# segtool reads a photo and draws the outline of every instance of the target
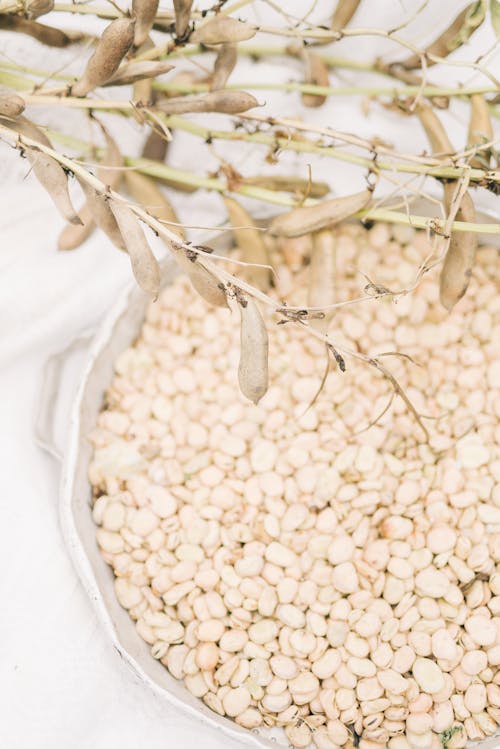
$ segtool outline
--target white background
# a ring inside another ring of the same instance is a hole
[[[50,354],[61,349],[82,330],[96,326],[130,277],[127,259],[98,234],[74,253],[57,253],[57,236],[63,224],[48,198],[16,154],[0,142],[0,418],[1,491],[0,514],[0,746],[11,749],[122,749],[201,746],[205,749],[235,746],[235,742],[160,702],[135,680],[106,639],[66,554],[57,519],[58,466],[34,444],[33,430],[42,366]],[[259,91],[259,100],[272,103],[271,111],[292,116],[305,115],[321,123],[367,135],[375,133],[409,151],[425,149],[425,141],[417,125],[373,103],[366,115],[361,108],[362,98],[333,97],[321,110],[302,110],[298,95]],[[75,51],[48,50],[29,40],[1,32],[0,53],[9,59],[45,69],[75,62]],[[389,28],[407,17],[421,4],[412,0],[373,3],[366,0],[351,26]],[[464,3],[432,0],[419,19],[401,34],[423,44],[435,35],[434,29],[443,28]],[[200,192],[190,196],[176,196],[176,206],[184,222],[217,225],[225,220],[218,197]],[[362,185],[362,174],[339,161],[312,161],[314,176],[328,179],[335,193],[347,192]],[[399,48],[370,38],[345,40],[331,48],[334,55],[367,59],[386,52],[395,59]],[[298,79],[299,68],[274,61],[256,66],[244,62],[233,81]],[[199,172],[217,165],[198,159],[199,144],[186,136],[172,146],[170,164]],[[28,114],[44,125],[57,122],[67,133],[88,134],[76,114],[61,109],[56,120],[48,110],[33,107]],[[128,154],[136,152],[144,135],[138,125],[110,118],[108,122]],[[249,174],[262,172],[262,150],[245,151],[239,146],[227,151],[236,167]],[[453,59],[469,59],[491,48],[494,38],[488,22]],[[448,67],[441,72],[432,71],[432,80],[470,85],[483,81],[469,70]],[[457,146],[463,145],[467,109],[460,107],[442,116]],[[341,87],[359,81],[387,86],[387,80],[342,71],[330,80]],[[77,372],[73,365],[57,404],[60,421],[64,422]],[[273,24],[281,20],[260,1],[256,3],[259,19]],[[330,13],[331,0],[319,0],[314,17],[326,23]],[[304,161],[285,155],[282,163],[304,175]],[[280,3],[303,15],[306,2]],[[67,23],[76,28],[84,22],[72,16]],[[494,207],[494,197],[486,194],[484,205]],[[500,74],[497,55],[489,65]],[[263,207],[249,201],[247,206],[259,212]]]

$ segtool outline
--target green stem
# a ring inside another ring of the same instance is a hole
[[[373,159],[356,155],[331,146],[319,146],[306,139],[297,140],[278,137],[261,132],[251,133],[244,133],[237,131],[224,131],[207,128],[179,116],[171,116],[164,119],[165,124],[170,128],[184,131],[204,139],[238,141],[242,141],[270,146],[279,150],[289,150],[299,153],[312,153],[333,158],[372,170],[374,166]],[[399,163],[383,158],[377,158],[376,165],[377,170],[384,170],[431,176],[437,178],[456,179],[463,175],[463,168],[450,166],[430,166],[411,163]],[[482,181],[485,177],[485,171],[478,169],[470,169],[470,181]],[[488,178],[493,182],[500,182],[500,170],[488,172]]]
[[[167,127],[183,131],[204,139],[257,143],[278,150],[287,150],[299,153],[310,153],[331,158],[356,165],[369,171],[382,170],[412,174],[420,174],[442,179],[456,179],[463,175],[463,168],[454,166],[437,166],[399,161],[377,155],[377,160],[354,154],[337,147],[319,145],[305,138],[297,139],[278,137],[267,133],[217,130],[205,127],[176,115],[162,117]],[[36,95],[27,95],[26,100],[28,104],[56,105],[105,111],[118,111],[128,113],[134,111],[133,104],[126,100],[120,101],[66,97],[55,97]],[[484,182],[485,178],[490,182],[500,182],[500,170],[485,172],[480,169],[470,169],[470,178],[471,182]]]
[[[275,90],[325,96],[360,95],[385,95],[393,97],[416,95],[420,93],[424,96],[432,97],[437,96],[470,96],[476,94],[497,93],[497,89],[492,86],[477,86],[458,89],[435,86],[428,86],[422,87],[414,85],[410,86],[378,87],[365,86],[343,87],[322,86],[297,82],[281,83],[270,83],[242,82],[237,84],[230,84],[225,88],[237,90]],[[209,90],[208,84],[184,84],[174,81],[170,82],[154,82],[154,88],[158,90],[183,93],[184,94],[205,92]]]
[[[199,188],[222,193],[231,192],[264,202],[290,208],[298,207],[297,199],[287,193],[270,190],[252,185],[241,185],[237,190],[231,191],[228,187],[226,180],[215,177],[207,177],[183,170],[173,168],[159,162],[136,157],[124,156],[126,166],[133,167],[142,173],[153,177],[182,183]],[[360,218],[368,218],[372,221],[379,221],[402,224],[424,229],[430,228],[440,232],[444,231],[445,221],[441,219],[415,215],[411,215],[388,209],[378,208],[376,209],[366,209],[355,215]],[[458,221],[454,221],[451,226],[452,231],[472,231],[482,234],[500,234],[500,223],[494,223],[478,224]],[[88,143],[50,130],[49,135],[58,142],[81,153],[87,153],[91,150]],[[300,205],[313,205],[319,202],[315,199],[309,198]]]

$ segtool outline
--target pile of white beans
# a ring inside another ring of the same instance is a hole
[[[391,396],[391,385],[370,367],[346,357],[347,372],[333,371],[311,407],[325,369],[325,347],[302,327],[270,324],[270,389],[257,407],[239,393],[237,378],[239,330],[237,314],[208,307],[181,277],[150,306],[140,337],[116,362],[116,372],[91,439],[96,450],[90,467],[98,545],[115,574],[116,595],[156,657],[210,708],[248,728],[282,726],[293,747],[383,749],[456,749],[495,733],[500,723],[500,299],[495,281],[497,251],[482,247],[468,293],[450,316],[438,306],[436,276],[425,277],[414,294],[394,300],[385,298],[338,309],[329,328],[332,340],[373,354],[398,350],[416,360],[393,356],[384,359],[422,415],[432,437],[427,442],[400,397],[371,428]],[[367,277],[393,291],[410,285],[429,248],[425,235],[379,224],[370,230],[351,224],[337,230],[338,300],[358,297]],[[304,240],[296,240],[280,248],[277,295],[291,303],[304,304]]]

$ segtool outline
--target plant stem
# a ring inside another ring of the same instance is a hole
[[[327,156],[363,167],[369,170],[374,170],[374,163],[373,159],[360,156],[343,151],[335,147],[318,145],[306,139],[296,140],[289,138],[278,137],[261,132],[251,133],[242,133],[238,131],[224,131],[207,128],[179,116],[168,116],[164,121],[169,128],[181,130],[205,139],[239,141],[252,142],[270,146],[279,150],[289,150],[301,153],[313,153],[323,156]],[[463,171],[462,167],[446,166],[432,166],[410,163],[399,163],[377,158],[376,169],[426,175],[437,178],[456,179],[462,175]],[[470,174],[471,181],[481,181],[485,179],[485,171],[478,169],[471,169]],[[500,181],[500,170],[495,170],[487,173],[489,179],[493,182]]]
[[[274,90],[326,96],[361,95],[368,95],[372,96],[383,95],[394,97],[405,97],[419,94],[430,97],[439,96],[470,96],[475,94],[498,93],[497,88],[490,86],[476,86],[458,89],[434,86],[426,86],[422,87],[414,85],[410,86],[379,87],[365,86],[342,87],[322,86],[297,82],[277,83],[242,82],[237,84],[229,84],[225,88],[239,90]],[[208,84],[187,84],[179,83],[175,81],[169,82],[154,82],[154,88],[158,90],[187,94],[192,93],[201,93],[209,90]]]
[[[414,174],[420,174],[440,179],[458,179],[463,173],[463,167],[440,165],[433,166],[425,163],[406,163],[392,160],[388,153],[384,159],[377,156],[376,162],[370,158],[351,153],[334,146],[323,146],[305,138],[297,139],[285,138],[262,132],[252,133],[237,131],[216,130],[202,126],[194,122],[176,115],[163,117],[163,122],[168,128],[180,130],[205,139],[246,142],[265,145],[277,150],[287,150],[299,153],[310,153],[354,164],[364,168],[368,171],[386,171]],[[45,105],[49,104],[94,110],[130,112],[135,111],[134,105],[129,101],[108,100],[28,94],[25,97],[27,103],[34,105]],[[491,183],[500,182],[500,170],[493,170],[486,172],[480,169],[471,169],[470,178],[472,182],[482,182],[486,179]]]
[[[223,193],[230,192],[272,204],[290,208],[295,208],[298,204],[296,199],[288,193],[266,189],[253,185],[240,185],[237,190],[231,191],[228,186],[226,180],[215,177],[207,177],[183,170],[172,168],[165,164],[158,162],[136,157],[124,156],[126,166],[133,167],[142,173],[160,179],[178,182],[204,189]],[[356,217],[377,221],[409,225],[417,228],[434,230],[439,233],[445,230],[445,220],[409,214],[382,208],[366,209],[358,213]],[[500,223],[486,223],[482,224],[454,221],[451,226],[452,231],[472,231],[482,234],[500,234]],[[87,152],[91,149],[86,142],[75,139],[71,136],[49,131],[50,137],[68,147],[80,152]],[[305,202],[300,201],[300,205],[313,205],[320,201],[309,197]]]

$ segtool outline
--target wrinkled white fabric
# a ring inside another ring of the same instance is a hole
[[[206,749],[235,746],[235,742],[160,701],[141,685],[110,646],[64,549],[57,518],[58,466],[34,444],[33,427],[44,361],[85,329],[96,327],[130,277],[129,260],[98,233],[76,252],[58,253],[55,245],[63,223],[46,194],[14,151],[0,143],[0,412],[1,420],[0,447],[3,483],[0,504],[0,745],[8,749],[123,749],[202,746]],[[304,110],[296,93],[263,91],[256,94],[266,107],[257,111],[312,118],[315,122],[364,135],[376,134],[410,153],[426,147],[425,139],[417,125],[373,103],[362,109],[363,97],[333,97],[319,110]],[[349,164],[329,159],[304,159],[285,152],[280,159],[282,167],[307,177],[306,162],[311,161],[314,178],[327,178],[338,195],[363,186],[363,174]],[[0,50],[11,60],[45,68],[60,66],[61,55],[68,65],[75,59],[75,50],[47,50],[31,40],[0,32]],[[192,195],[177,194],[173,199],[181,217],[186,223],[217,225],[225,220],[219,197],[200,191]],[[458,11],[455,0],[432,0],[419,19],[400,34],[424,43]],[[417,4],[406,0],[399,3],[380,3],[376,13],[371,12],[375,4],[366,2],[352,25],[390,28],[412,13]],[[217,158],[200,157],[200,142],[183,134],[171,148],[170,164],[202,173],[217,168]],[[274,59],[256,65],[247,60],[240,65],[232,81],[291,80],[300,68]],[[214,144],[215,152],[226,155],[242,173],[255,174],[272,168],[264,162],[265,148],[219,143]],[[387,51],[397,57],[398,46],[368,37],[344,40],[332,49],[332,54],[365,60]],[[143,134],[138,124],[111,117],[107,121],[128,153],[136,153]],[[355,84],[390,86],[390,81],[341,69],[331,80],[341,87]],[[493,36],[488,23],[456,57],[469,59],[491,47]],[[78,371],[78,363],[68,370],[55,408],[63,424]],[[61,109],[58,121],[68,134],[88,138],[88,128],[75,112]],[[449,67],[431,80],[468,83],[482,81],[469,70]],[[463,106],[458,114],[442,114],[452,139],[462,137],[468,111]],[[280,19],[264,2],[255,3],[258,21],[275,24]],[[39,107],[28,113],[44,124],[56,121],[49,109]],[[314,17],[327,21],[333,1],[319,0]],[[303,15],[310,4],[296,1],[281,4],[288,12]],[[66,23],[77,29],[84,22],[74,15]],[[262,205],[248,200],[249,209],[262,213]],[[281,44],[280,38],[269,37],[269,43]],[[490,194],[484,205],[495,206]],[[64,435],[60,432],[58,440],[64,447]],[[394,188],[385,182],[384,191]]]

